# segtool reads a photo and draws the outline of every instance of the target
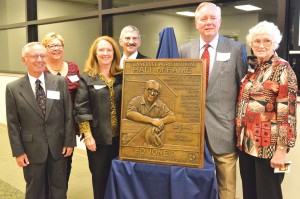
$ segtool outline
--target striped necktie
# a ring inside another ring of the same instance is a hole
[[[203,54],[202,53],[201,59],[205,59],[206,61],[206,89],[208,86],[209,75],[210,63],[210,57],[208,49],[210,46],[209,44],[205,44],[205,48]]]

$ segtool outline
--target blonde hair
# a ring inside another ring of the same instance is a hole
[[[98,67],[97,52],[97,46],[100,41],[104,40],[108,42],[112,45],[114,52],[114,54],[110,70],[111,75],[114,76],[117,74],[118,74],[122,73],[122,69],[120,68],[120,64],[121,54],[117,44],[114,40],[114,39],[108,36],[103,36],[99,37],[95,40],[90,48],[88,57],[85,63],[84,69],[83,72],[88,74],[89,76],[96,77],[100,72],[99,65]]]
[[[42,46],[43,44],[46,48],[48,44],[49,43],[54,39],[58,39],[60,41],[63,46],[64,44],[64,40],[62,36],[54,32],[49,32],[51,33],[46,34],[42,40],[41,44],[42,42]]]
[[[196,10],[195,13],[195,20],[197,20],[199,16],[200,10],[205,7],[210,7],[215,9],[216,11],[217,17],[218,15],[221,19],[221,8],[213,3],[209,2],[204,2],[200,4],[199,5]]]

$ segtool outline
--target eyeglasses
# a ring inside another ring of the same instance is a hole
[[[272,45],[272,41],[268,39],[262,40],[256,39],[258,40],[254,40],[252,43],[252,46],[255,47],[260,47],[261,45],[262,43],[264,47],[270,47]]]
[[[25,57],[28,57],[32,59],[36,60],[40,57],[43,61],[44,60],[46,59],[46,55],[30,55]]]
[[[65,46],[62,44],[50,44],[46,46],[51,50],[53,50],[57,47],[59,49],[63,48]]]
[[[153,95],[152,94],[154,95],[158,95],[159,93],[160,92],[152,88],[147,88],[148,95],[149,94]]]

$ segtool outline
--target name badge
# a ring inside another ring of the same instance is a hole
[[[226,61],[230,59],[230,57],[231,53],[223,53],[217,52],[217,55],[216,60],[219,61]]]
[[[59,91],[55,91],[47,90],[47,98],[51,99],[60,100],[60,92]]]
[[[79,81],[79,77],[77,75],[73,75],[71,76],[67,76],[68,78],[72,83],[75,82]]]
[[[101,89],[107,86],[105,85],[94,85],[94,88],[97,90]]]

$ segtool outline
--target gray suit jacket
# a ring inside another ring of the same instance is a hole
[[[59,92],[59,99],[50,99],[47,96],[46,105],[46,110],[45,119],[38,105],[30,84],[28,75],[25,76],[7,85],[6,90],[6,100],[7,122],[8,130],[13,156],[17,157],[25,153],[27,154],[30,163],[41,163],[46,161],[49,149],[54,159],[63,158],[62,150],[64,146],[71,147],[76,146],[76,142],[74,124],[72,113],[72,105],[67,83],[64,77],[56,76],[45,73],[45,85],[47,90],[55,91]]]
[[[215,60],[208,84],[206,96],[205,126],[209,143],[213,151],[217,154],[231,153],[236,150],[235,143],[235,111],[238,93],[241,80],[245,76],[247,68],[247,57],[245,47],[240,43],[224,37],[220,35],[216,52],[219,53],[230,53],[230,59],[226,61],[221,61]],[[180,56],[182,58],[199,58],[200,46],[199,38],[198,40],[187,43],[181,46],[179,50]]]

